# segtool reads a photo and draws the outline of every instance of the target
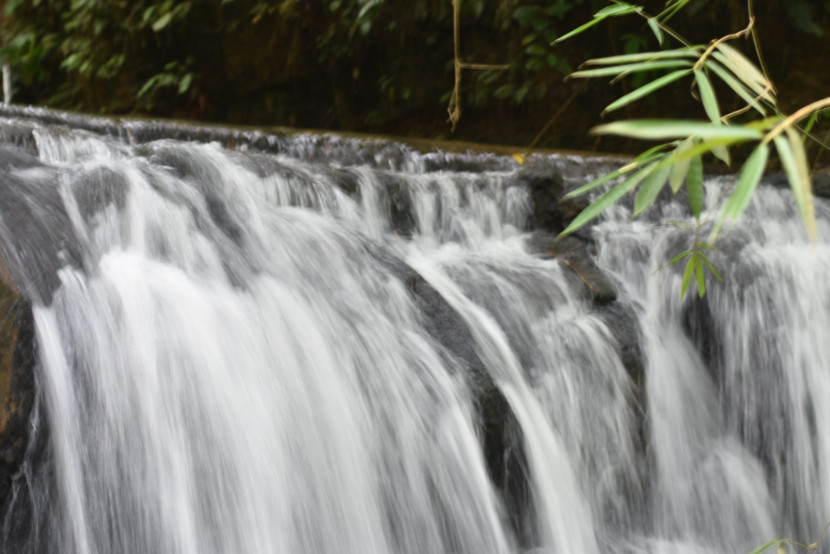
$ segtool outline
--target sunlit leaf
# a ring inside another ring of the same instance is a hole
[[[713,138],[719,138],[739,140],[760,140],[763,136],[760,131],[741,126],[714,126],[709,123],[696,121],[676,120],[628,120],[598,126],[591,131],[595,134],[612,134],[633,138],[651,140],[683,138],[694,136],[702,139]]]
[[[762,115],[766,115],[766,111],[753,94],[737,79],[725,68],[721,65],[711,60],[707,60],[704,66],[715,74],[740,97],[750,106]]]
[[[606,113],[621,108],[641,98],[647,96],[665,86],[684,77],[693,71],[689,69],[678,70],[663,76],[642,86],[619,98],[606,107],[603,113]]]
[[[658,44],[662,46],[664,41],[664,37],[662,29],[660,27],[659,22],[656,17],[651,17],[646,20],[650,28],[658,42]]]
[[[716,124],[720,123],[721,116],[715,92],[709,79],[703,70],[696,69],[694,72],[704,110],[711,121]]]
[[[692,62],[687,60],[660,60],[654,61],[625,64],[586,70],[581,70],[570,74],[567,78],[592,78],[610,76],[616,76],[625,73],[633,73],[675,68],[682,67],[692,67]]]
[[[613,4],[600,10],[594,14],[595,18],[627,15],[633,13],[637,13],[642,11],[643,7],[620,2]]]
[[[673,193],[677,193],[681,187],[686,177],[691,160],[691,158],[687,158],[685,159],[680,159],[668,166],[671,168],[669,179],[669,183]],[[675,156],[680,156],[687,150],[693,146],[694,142],[690,140],[685,140],[675,150]]]
[[[165,28],[171,21],[175,12],[171,11],[163,15],[153,23],[152,28],[153,32],[159,32]]]
[[[774,141],[779,154],[779,158],[788,178],[797,207],[811,240],[815,240],[817,231],[816,227],[814,206],[811,186],[805,153],[797,132],[788,127],[786,138],[782,135],[775,137]]]
[[[728,149],[724,146],[718,145],[716,146],[712,146],[711,153],[716,157],[728,166],[731,166],[731,158]]]
[[[751,90],[757,95],[774,105],[775,103],[773,86],[763,75],[753,63],[737,50],[725,43],[720,43],[717,48],[717,51],[713,52],[712,57],[723,64]]]
[[[699,54],[699,48],[682,48],[673,50],[643,52],[591,59],[586,61],[583,65],[613,65],[643,62],[674,58],[696,58]]]
[[[609,17],[625,15],[642,11],[642,7],[619,3],[607,7],[595,13],[592,20],[555,39],[551,44],[555,44],[561,42],[579,34],[598,24]]]
[[[653,203],[668,180],[671,170],[671,166],[667,166],[652,171],[640,186],[635,197],[634,213],[635,217]]]
[[[559,235],[562,236],[569,234],[579,229],[592,220],[609,207],[635,188],[641,181],[647,177],[654,168],[652,165],[643,169],[623,182],[616,185],[577,215],[567,228]]]
[[[660,151],[667,147],[667,145],[659,145],[649,149],[638,156],[633,160],[620,168],[604,175],[584,185],[577,188],[563,196],[563,200],[572,198],[586,193],[608,182],[634,170],[647,164],[664,156]]]
[[[712,232],[713,237],[717,235],[723,223],[727,220],[735,220],[742,214],[748,204],[750,199],[762,176],[770,150],[766,144],[759,144],[746,161],[738,179],[735,189],[727,201]]]
[[[690,207],[696,220],[699,220],[704,207],[704,196],[703,169],[702,158],[698,156],[691,159],[686,181]]]

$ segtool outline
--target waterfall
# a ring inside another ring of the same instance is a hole
[[[622,204],[576,241],[585,252],[581,262],[550,254],[561,244],[537,232],[539,202],[527,172],[508,157],[470,154],[422,154],[402,146],[310,137],[233,139],[206,143],[150,136],[152,124],[125,123],[115,131],[92,119],[82,129],[54,121],[34,122],[14,112],[0,133],[0,253],[11,278],[32,303],[36,342],[37,399],[31,414],[28,449],[6,502],[3,544],[6,552],[87,554],[132,553],[458,554],[747,552],[777,537],[814,541],[830,518],[830,407],[830,344],[828,206],[818,200],[820,241],[809,244],[786,190],[761,187],[743,222],[726,232],[711,256],[726,282],[710,284],[706,298],[680,297],[681,267],[664,267],[694,236],[685,226],[657,225],[664,220],[691,221],[682,199],[666,199],[635,221]],[[597,169],[579,157],[529,159],[539,173],[555,172],[573,186]],[[586,263],[616,291],[602,297],[594,290]],[[708,183],[710,206],[727,181],[713,177]]]

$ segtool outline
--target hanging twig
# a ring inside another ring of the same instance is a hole
[[[454,131],[461,116],[461,111],[460,92],[462,72],[463,69],[485,70],[504,70],[509,69],[510,65],[506,64],[502,65],[492,64],[468,63],[462,61],[460,54],[460,0],[451,0],[453,7],[454,47],[454,87],[448,105],[448,112],[449,116],[448,120],[451,124],[451,131]]]

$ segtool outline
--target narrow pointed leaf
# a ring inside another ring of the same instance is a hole
[[[667,166],[652,171],[640,186],[635,197],[634,216],[638,215],[649,206],[653,203],[666,183],[671,171],[671,166]]]
[[[720,118],[721,116],[715,92],[709,79],[704,70],[695,70],[695,79],[697,83],[701,98],[702,103],[705,111],[710,120],[715,124],[720,124]]]
[[[811,240],[815,240],[817,233],[815,215],[815,210],[809,171],[803,144],[800,139],[799,133],[788,127],[786,138],[780,135],[774,139],[782,164],[787,174],[791,189],[801,217]]]
[[[754,94],[743,85],[725,68],[721,65],[711,60],[707,60],[704,66],[715,74],[740,97],[750,106],[762,115],[766,115],[766,110],[759,102]]]
[[[675,3],[667,2],[667,8],[657,16],[660,19],[665,22],[666,22],[670,19],[686,5],[691,0],[677,0]]]
[[[617,4],[607,7],[595,13],[593,19],[560,37],[554,40],[551,45],[561,42],[579,34],[598,24],[608,17],[625,15],[642,11],[642,7],[626,4]]]
[[[590,59],[583,63],[586,65],[615,65],[641,62],[645,62],[675,58],[697,58],[700,53],[700,48],[680,48],[680,49],[660,51],[652,51]]]
[[[669,183],[674,194],[676,194],[682,186],[687,174],[691,160],[691,158],[679,160],[670,165],[671,170],[669,178]],[[678,145],[673,155],[678,156],[693,146],[694,144],[691,140],[687,140]]]
[[[692,256],[692,260],[694,264],[694,274],[695,274],[698,292],[698,296],[702,299],[705,295],[706,291],[705,280],[705,276],[704,272],[703,265],[700,258],[697,253]]]
[[[681,151],[676,151],[667,157],[661,164],[674,164],[686,160],[690,160],[695,157],[708,153],[720,146],[726,146],[744,141],[747,139],[739,140],[732,138],[713,138],[697,142],[692,146]]]
[[[740,174],[735,189],[727,201],[712,232],[712,236],[717,236],[723,223],[727,220],[735,220],[742,214],[748,204],[750,199],[762,176],[770,150],[766,144],[759,144],[747,160]]]
[[[676,255],[670,259],[669,264],[673,264],[679,261],[693,253],[693,250],[690,249],[680,253]]]
[[[731,166],[731,158],[728,149],[722,145],[713,146],[711,150],[712,154],[728,166]]]
[[[602,67],[594,69],[582,70],[571,73],[567,78],[593,78],[600,77],[617,76],[624,73],[633,73],[685,67],[692,67],[693,63],[689,60],[663,60],[632,63]]]
[[[737,140],[760,140],[763,136],[761,132],[753,129],[741,126],[714,126],[707,122],[680,120],[628,120],[597,126],[591,132],[595,134],[611,134],[640,139],[667,139],[686,138],[692,136],[704,139],[711,138],[729,138]]]
[[[717,51],[712,54],[712,57],[726,67],[750,90],[756,95],[775,106],[775,100],[771,84],[761,75],[759,80],[756,76],[760,74],[753,64],[734,49],[730,49],[731,55],[725,55],[722,49],[725,44],[721,44],[718,48],[722,48],[720,52]]]
[[[633,160],[617,170],[610,172],[588,183],[577,188],[563,196],[563,200],[573,198],[586,193],[612,180],[632,171],[664,156],[660,151],[668,145],[658,145],[642,153]]]
[[[567,228],[559,236],[567,235],[577,230],[595,218],[607,208],[616,202],[637,186],[653,169],[653,165],[645,168],[621,183],[616,185],[577,215]]]
[[[740,73],[736,73],[739,77],[744,76],[741,80],[752,81],[769,90],[772,95],[774,89],[772,85],[759,68],[739,51],[726,42],[722,42],[716,48],[736,67],[740,70]]]
[[[662,29],[660,27],[659,22],[656,17],[651,17],[646,20],[650,28],[658,42],[659,45],[662,46],[664,41],[664,37]]]
[[[599,187],[604,184],[623,175],[623,172],[619,170],[615,170],[600,177],[588,183],[577,188],[563,196],[563,200],[573,198],[584,194]]]
[[[642,7],[620,2],[603,8],[594,14],[594,18],[602,17],[606,17],[626,15],[642,11]]]
[[[771,541],[752,551],[750,554],[759,554],[772,546],[779,544],[781,541],[781,539],[776,539]]]
[[[669,84],[682,78],[691,73],[690,69],[678,70],[663,76],[642,86],[619,98],[606,107],[603,113],[606,113],[621,108],[639,99],[649,95],[659,89]]]
[[[698,255],[703,262],[708,268],[712,274],[718,281],[723,282],[723,279],[715,267],[708,258],[702,251],[698,251]]]
[[[686,181],[690,207],[696,220],[699,220],[704,207],[703,165],[701,156],[697,156],[691,160]]]
[[[694,267],[694,256],[692,255],[689,259],[685,268],[682,280],[680,295],[680,300],[684,297],[692,278]]]

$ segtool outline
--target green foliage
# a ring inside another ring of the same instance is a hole
[[[810,178],[799,122],[805,119],[815,120],[821,111],[830,107],[830,98],[819,100],[787,116],[779,109],[774,86],[764,72],[728,42],[749,33],[753,23],[745,30],[714,41],[708,45],[690,45],[665,23],[690,1],[672,0],[659,16],[648,16],[642,7],[615,0],[611,5],[595,13],[593,19],[554,41],[558,42],[577,35],[610,18],[626,15],[638,15],[646,19],[659,43],[667,34],[682,44],[677,48],[587,60],[570,78],[624,77],[635,73],[660,75],[640,87],[622,96],[606,107],[605,112],[611,112],[656,93],[672,83],[689,77],[708,121],[662,119],[618,121],[593,128],[595,134],[615,135],[632,139],[670,141],[648,150],[620,169],[577,189],[571,195],[584,194],[631,171],[636,172],[593,201],[562,233],[569,234],[582,227],[630,192],[637,191],[634,203],[634,216],[639,215],[653,203],[668,181],[675,194],[685,183],[690,209],[695,220],[695,241],[693,248],[674,257],[671,264],[688,258],[682,281],[681,298],[694,277],[700,297],[705,294],[705,267],[720,281],[720,276],[704,253],[717,238],[724,224],[737,220],[745,210],[766,169],[773,143],[785,170],[803,221],[810,237],[815,238],[816,226]],[[740,171],[733,189],[721,205],[713,207],[717,214],[707,242],[700,241],[700,231],[709,221],[704,217],[703,156],[709,154],[729,165],[731,161],[730,148],[745,143],[757,143]],[[717,78],[745,104],[740,109],[724,116],[711,76]],[[766,118],[768,111],[776,115]]]

